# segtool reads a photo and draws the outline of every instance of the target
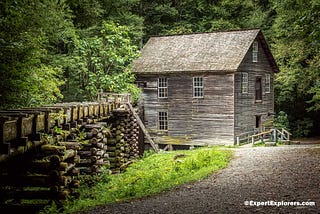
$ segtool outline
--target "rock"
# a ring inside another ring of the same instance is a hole
[[[265,145],[266,147],[275,146],[276,146],[276,142],[266,142]]]

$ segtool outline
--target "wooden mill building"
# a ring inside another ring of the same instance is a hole
[[[146,44],[141,52],[141,57],[133,63],[133,72],[136,76],[138,85],[142,88],[142,96],[141,101],[144,111],[144,122],[151,135],[164,143],[199,144],[211,145],[216,144],[233,145],[237,135],[256,129],[262,131],[264,123],[272,117],[274,110],[274,90],[273,86],[274,74],[279,70],[261,30],[256,29],[241,30],[194,34],[152,37]]]

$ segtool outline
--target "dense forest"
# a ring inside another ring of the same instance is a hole
[[[118,92],[130,92],[138,99],[139,89],[134,86],[134,77],[130,72],[130,62],[139,55],[139,50],[151,35],[162,35],[248,28],[261,28],[267,39],[281,71],[276,77],[275,84],[277,123],[289,126],[291,131],[297,136],[315,135],[319,129],[320,99],[320,2],[316,0],[305,1],[300,0],[112,0],[5,0],[0,2],[0,76],[0,108],[8,108],[43,105],[61,101],[71,101],[94,100],[99,90]]]

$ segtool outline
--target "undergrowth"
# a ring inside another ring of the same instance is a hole
[[[174,187],[181,184],[198,180],[206,177],[213,172],[226,167],[229,162],[233,151],[214,148],[200,148],[200,149],[180,151],[164,152],[156,154],[149,153],[145,154],[143,158],[136,162],[130,165],[125,173],[112,175],[103,174],[99,180],[94,186],[82,184],[78,191],[81,193],[80,198],[75,200],[70,199],[64,206],[64,213],[70,213],[85,210],[96,206],[108,204],[156,194]],[[47,213],[55,213],[56,211],[51,207]]]

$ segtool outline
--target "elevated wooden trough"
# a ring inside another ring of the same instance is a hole
[[[97,102],[71,103],[59,103],[51,106],[47,106],[31,108],[27,108],[7,110],[0,111],[0,162],[4,160],[10,156],[20,152],[23,152],[28,149],[28,142],[40,141],[41,135],[45,133],[50,134],[52,127],[58,127],[67,130],[74,128],[87,123],[91,123],[108,117],[109,113],[120,106],[120,102],[113,98],[120,95],[109,94],[108,99]]]
[[[140,154],[139,141],[139,125],[132,112],[128,109],[126,104],[130,104],[130,95],[123,95],[107,93],[96,102],[74,103],[59,103],[54,105],[31,108],[26,108],[0,111],[0,213],[35,213],[45,206],[53,201],[60,207],[67,197],[79,195],[76,190],[80,185],[80,177],[96,175],[106,170],[115,173],[120,173]]]

